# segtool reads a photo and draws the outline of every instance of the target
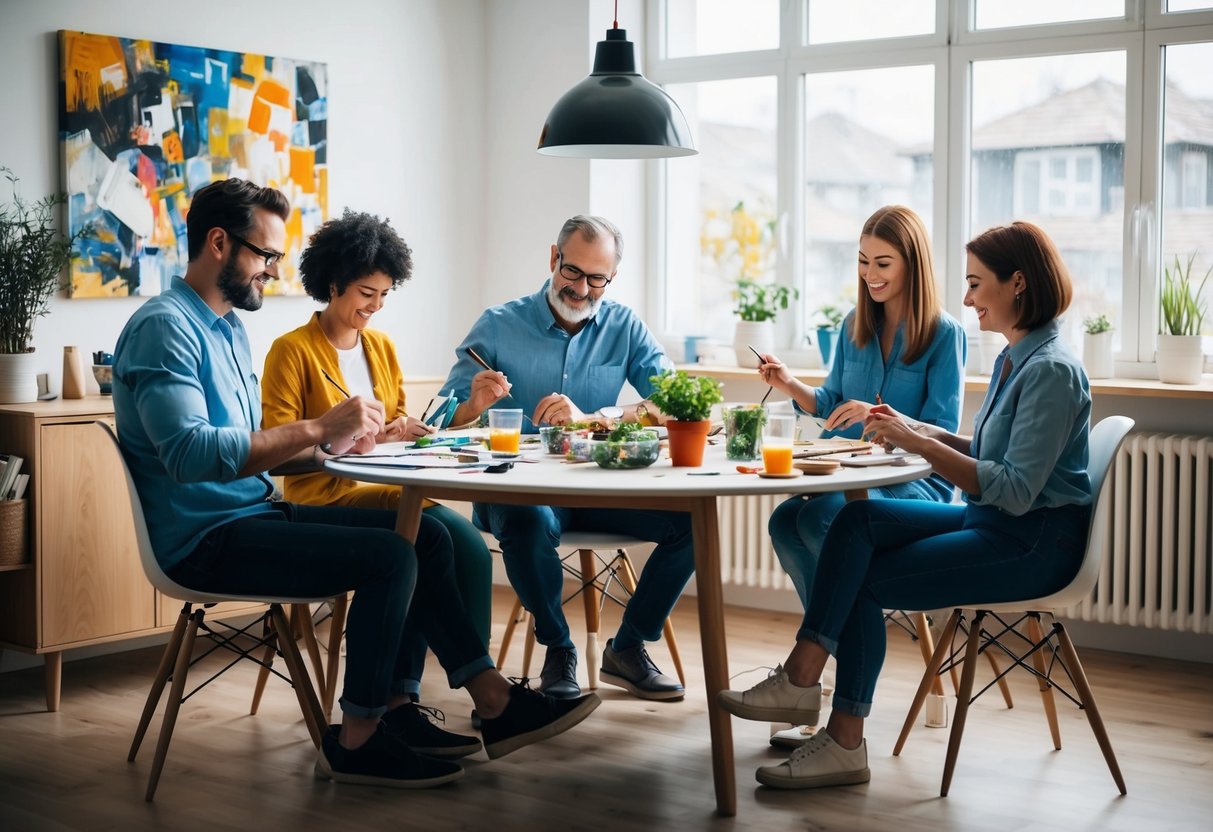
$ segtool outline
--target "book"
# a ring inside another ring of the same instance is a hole
[[[9,499],[16,501],[22,499],[27,488],[30,478],[29,474],[19,474],[17,478]]]
[[[12,489],[18,476],[23,463],[23,458],[15,454],[0,454],[0,458],[3,458],[4,465],[3,469],[0,473],[0,499],[7,499],[7,495]]]

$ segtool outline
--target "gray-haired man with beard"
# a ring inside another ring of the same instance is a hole
[[[457,349],[457,360],[442,390],[454,393],[461,402],[452,419],[455,424],[469,423],[490,407],[522,408],[532,421],[523,428],[533,432],[540,423],[559,425],[594,417],[635,419],[640,402],[623,408],[615,406],[626,380],[644,397],[653,389],[649,378],[672,366],[659,344],[633,310],[603,297],[615,276],[623,249],[621,233],[611,222],[600,217],[578,215],[566,221],[550,251],[550,277],[537,293],[486,310]],[[662,627],[695,567],[689,514],[675,512],[588,508],[578,509],[476,503],[474,507],[476,523],[499,538],[509,579],[535,620],[536,639],[548,648],[539,689],[554,698],[571,698],[580,695],[576,674],[577,657],[561,605],[563,574],[556,549],[562,532],[575,530],[625,534],[658,544],[644,569],[615,638],[607,642],[599,678],[649,700],[682,699],[683,685],[659,671],[645,651],[645,642],[660,639]],[[470,355],[469,347],[494,369],[483,371]]]

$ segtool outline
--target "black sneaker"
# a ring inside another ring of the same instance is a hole
[[[410,702],[388,711],[382,719],[386,732],[390,737],[400,740],[415,752],[436,758],[455,759],[476,753],[482,746],[478,737],[462,735],[447,731],[435,724],[434,719],[445,723],[445,716],[440,710]]]
[[[482,730],[485,749],[490,759],[496,759],[528,745],[557,735],[576,725],[588,716],[602,701],[593,693],[571,700],[558,700],[516,683],[510,690],[509,701],[502,714],[495,718],[482,717]]]
[[[548,647],[540,679],[539,692],[558,700],[571,700],[581,696],[581,690],[577,681],[577,655],[574,648]]]
[[[678,680],[661,673],[649,656],[643,644],[636,647],[618,651],[614,650],[613,640],[608,640],[604,652],[599,676],[601,682],[623,687],[637,697],[650,700],[679,700],[685,696],[685,688]]]
[[[316,779],[329,779],[335,782],[417,789],[438,786],[461,778],[465,772],[458,764],[422,756],[388,737],[381,722],[372,737],[358,749],[346,749],[338,743],[340,725],[331,726],[322,739],[322,747],[314,767]]]

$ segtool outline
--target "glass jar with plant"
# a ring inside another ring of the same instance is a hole
[[[648,398],[670,419],[665,423],[669,434],[671,462],[676,466],[697,467],[701,465],[710,426],[709,417],[713,406],[723,400],[720,381],[704,376],[694,377],[681,370],[671,370],[650,379],[654,387]]]
[[[1112,350],[1112,325],[1107,315],[1101,313],[1084,319],[1083,362],[1089,378],[1096,379],[1114,377],[1114,368]]]
[[[1201,338],[1206,310],[1205,288],[1213,271],[1213,266],[1206,270],[1198,284],[1192,273],[1197,254],[1193,252],[1184,263],[1176,254],[1171,264],[1165,267],[1160,294],[1160,325],[1157,350],[1159,378],[1166,383],[1197,384],[1200,380],[1204,361]]]
[[[766,420],[766,410],[764,406],[755,403],[728,405],[723,408],[723,416],[726,440],[726,455],[728,459],[737,461],[754,460],[761,456],[761,447],[762,428]]]
[[[54,227],[54,210],[66,200],[63,194],[51,194],[31,204],[22,199],[17,190],[18,179],[7,167],[0,167],[0,173],[9,181],[12,195],[11,202],[0,206],[0,403],[36,401],[38,395],[33,354],[33,331],[36,320],[48,312],[50,299],[61,286],[61,271],[69,260],[73,238],[64,235]]]

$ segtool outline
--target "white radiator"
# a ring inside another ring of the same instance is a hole
[[[1112,502],[1107,527],[1101,531],[1104,556],[1100,578],[1090,600],[1065,611],[1065,618],[1198,633],[1213,633],[1213,533],[1213,437],[1134,434],[1127,438],[1114,463],[1108,485]],[[785,496],[720,497],[718,500],[723,582],[742,586],[766,588],[791,588],[791,582],[783,571],[767,535],[767,519]]]

